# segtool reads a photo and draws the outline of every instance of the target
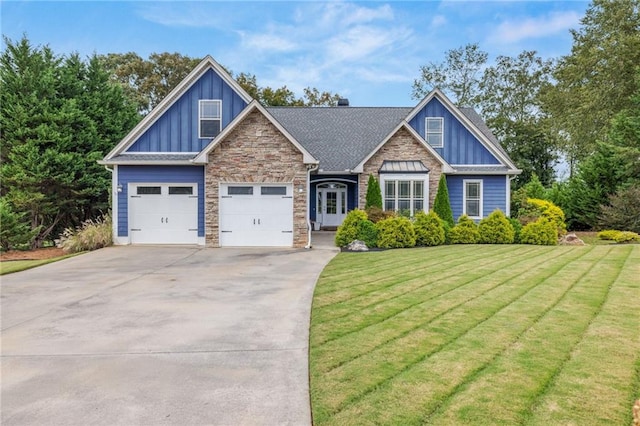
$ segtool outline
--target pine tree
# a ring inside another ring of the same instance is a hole
[[[446,178],[443,173],[440,178],[439,184],[437,192],[434,203],[434,207],[433,209],[438,216],[452,227],[455,225],[455,224],[449,198],[447,185]]]
[[[373,174],[370,174],[367,186],[365,209],[372,207],[377,207],[382,209],[382,198],[380,186],[378,181]]]

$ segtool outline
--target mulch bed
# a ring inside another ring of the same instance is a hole
[[[63,256],[69,254],[62,249],[55,247],[51,247],[49,248],[45,248],[33,250],[13,250],[6,252],[0,252],[0,261],[23,260],[37,260],[48,259]]]

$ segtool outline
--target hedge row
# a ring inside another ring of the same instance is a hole
[[[355,240],[364,241],[368,247],[393,248],[405,248],[417,246],[435,246],[443,244],[510,244],[515,243],[553,245],[558,243],[558,230],[562,228],[557,219],[557,212],[552,210],[552,215],[542,215],[523,226],[516,220],[507,218],[500,210],[496,210],[477,224],[466,215],[461,216],[455,226],[451,227],[432,211],[428,213],[420,212],[411,220],[403,216],[394,215],[374,209],[370,212],[357,209],[349,212],[336,234],[335,240],[336,246],[343,247]]]

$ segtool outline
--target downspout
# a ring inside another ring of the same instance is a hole
[[[308,232],[308,244],[303,248],[308,249],[312,249],[311,235],[312,237],[312,227],[310,219],[310,178],[311,172],[315,171],[319,168],[319,164],[313,164],[311,165],[307,165],[307,204],[306,208],[307,212],[306,212]]]
[[[517,175],[513,175],[513,176],[508,177],[508,184],[509,184],[507,189],[507,201],[506,206],[507,214],[506,216],[510,218],[511,216],[511,205],[510,207],[511,201],[511,181],[513,181],[516,177],[517,179]]]

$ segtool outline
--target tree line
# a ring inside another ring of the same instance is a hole
[[[474,106],[523,172],[514,183],[514,191],[537,179],[546,189],[547,197],[564,208],[570,228],[587,229],[602,226],[603,213],[613,205],[623,205],[613,210],[628,212],[622,223],[639,222],[640,196],[633,192],[640,182],[640,0],[593,0],[578,29],[572,30],[573,44],[570,54],[557,59],[543,59],[534,51],[524,51],[515,57],[499,56],[489,65],[489,56],[476,42],[445,52],[444,62],[423,65],[412,87],[416,100],[438,86],[460,106]],[[16,42],[4,37],[5,48],[0,57],[0,200],[1,240],[2,249],[24,245],[40,247],[56,238],[65,228],[77,226],[84,220],[98,216],[109,209],[110,173],[96,163],[191,71],[200,59],[174,53],[155,53],[144,59],[135,53],[96,55],[83,60],[78,54],[58,55],[47,46],[33,46],[25,36]],[[254,74],[229,72],[252,97],[268,106],[335,106],[340,94],[307,87],[300,98],[286,86],[276,88],[260,86]],[[566,161],[571,172],[568,180],[557,182],[554,167],[560,157]]]

